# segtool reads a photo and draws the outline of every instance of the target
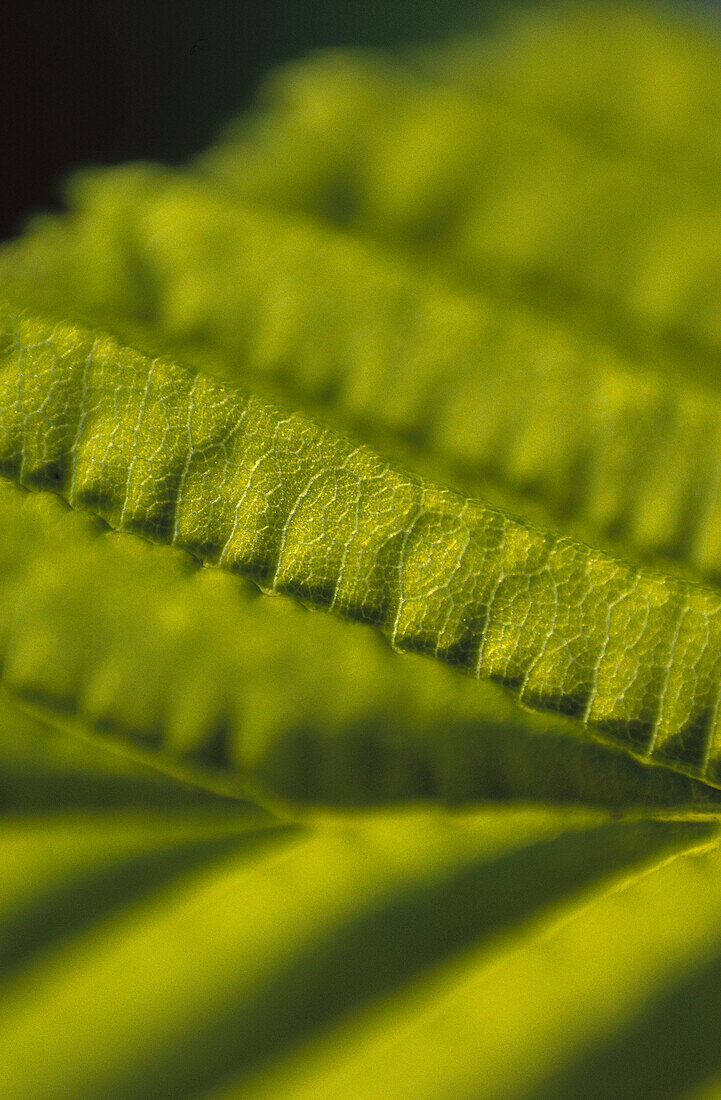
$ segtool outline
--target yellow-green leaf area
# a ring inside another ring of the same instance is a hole
[[[721,796],[721,402],[718,371],[721,51],[714,21],[641,3],[501,8],[460,37],[384,51],[350,46],[295,60],[269,77],[256,104],[187,165],[134,164],[80,169],[64,184],[63,210],[35,217],[0,251],[0,1100],[284,1098],[677,1098],[720,1094],[719,803]]]

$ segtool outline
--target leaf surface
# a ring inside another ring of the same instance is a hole
[[[461,293],[443,280],[429,278],[373,244],[324,225],[238,203],[192,174],[135,166],[76,179],[71,216],[40,224],[30,238],[6,250],[0,269],[21,305],[32,304],[63,320],[72,315],[121,331],[128,342],[167,352],[283,403],[309,411],[459,490],[591,542],[600,540],[624,553],[678,561],[704,578],[717,580],[721,566],[719,468],[721,404],[713,378],[695,379],[614,352],[568,327],[483,293]]]
[[[127,807],[96,808],[81,818],[48,802],[42,815],[3,814],[1,836],[5,885],[0,925],[5,964],[0,999],[3,1094],[18,1097],[248,1095],[363,1095],[376,1080],[387,1095],[407,1095],[408,1069],[414,1094],[451,1096],[483,1079],[487,1095],[515,1095],[518,1082],[542,1084],[550,1062],[570,1068],[599,1041],[612,1042],[621,1027],[712,951],[718,915],[715,820],[614,820],[599,812],[480,808],[461,815],[422,810],[314,817],[293,825],[246,806],[183,813],[157,809],[137,816],[133,770],[126,774]],[[530,1048],[522,1064],[500,1035],[521,1027]],[[610,967],[620,921],[640,930]],[[698,1071],[680,1049],[674,1062],[676,1077],[689,1083]],[[556,967],[553,945],[561,935],[561,949],[578,952],[574,968]],[[579,990],[595,996],[585,1015],[571,1009]],[[615,991],[613,1012],[598,982],[603,972]],[[712,1035],[711,1009],[698,1023],[703,1035]],[[3,730],[15,721],[11,709],[2,714]],[[44,736],[26,722],[22,736]]]
[[[345,50],[295,64],[276,77],[257,112],[188,168],[137,165],[80,173],[68,187],[68,211],[36,219],[0,256],[0,549],[0,1097],[10,1100],[217,1097],[558,1098],[719,1094],[719,701],[721,697],[718,310],[718,37],[645,9],[596,6],[586,12],[527,11],[486,37],[383,56]]]
[[[86,513],[72,512],[54,495],[28,493],[7,484],[0,487],[0,517],[9,534],[0,555],[2,623],[3,683],[14,696],[57,716],[77,716],[88,733],[132,745],[166,768],[174,759],[209,769],[216,784],[221,775],[233,792],[244,777],[287,799],[356,804],[435,797],[457,802],[481,798],[530,799],[616,806],[714,806],[718,797],[712,789],[662,768],[649,768],[618,751],[587,740],[572,720],[521,710],[495,685],[459,677],[449,668],[410,654],[399,660],[369,627],[309,613],[287,599],[262,599],[253,585],[218,570],[202,569],[180,552],[110,530]]]
[[[642,141],[634,140],[634,155],[605,143],[591,143],[559,126],[519,90],[509,96],[471,90],[455,77],[442,49],[435,65],[426,56],[420,64],[355,51],[332,51],[290,66],[272,79],[261,98],[261,111],[229,128],[227,137],[198,161],[202,169],[241,195],[280,207],[308,211],[393,245],[419,262],[437,264],[465,282],[493,287],[502,296],[529,301],[635,353],[712,367],[719,348],[718,171],[687,171],[688,149],[674,158],[635,156]],[[503,51],[505,85],[514,83],[515,66],[524,67],[523,34]],[[652,89],[660,117],[667,77],[660,63],[645,89]],[[608,35],[595,28],[585,48],[608,55]],[[712,120],[715,91],[702,98],[697,110]],[[680,97],[693,96],[694,76],[680,76]],[[537,51],[555,51],[551,32]],[[600,85],[614,87],[613,64]],[[650,34],[659,34],[656,17],[649,16]],[[685,102],[683,121],[695,108]],[[510,61],[520,38],[518,62]],[[630,18],[643,24],[640,8]],[[714,35],[711,56],[719,49]],[[574,40],[585,41],[580,28]]]
[[[9,312],[0,330],[0,469],[25,488],[57,491],[72,505],[93,511],[112,527],[184,549],[204,563],[246,575],[268,591],[284,593],[347,618],[378,625],[396,650],[430,654],[472,675],[512,686],[527,705],[575,715],[597,736],[716,783],[721,603],[713,591],[649,572],[565,538],[560,538],[422,479],[313,420],[281,410],[232,387],[167,360],[155,359],[77,326],[56,326]]]

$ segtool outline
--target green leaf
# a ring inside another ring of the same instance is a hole
[[[311,615],[287,599],[260,599],[256,587],[220,571],[199,568],[182,553],[111,531],[84,512],[71,513],[56,496],[28,493],[0,484],[0,519],[9,535],[0,552],[0,603],[6,634],[0,639],[5,687],[17,697],[49,713],[78,717],[87,732],[136,749],[167,769],[173,760],[208,769],[203,778],[237,793],[244,780],[289,799],[361,804],[405,798],[438,797],[453,801],[493,798],[540,799],[622,807],[637,805],[714,806],[719,798],[711,789],[661,768],[647,768],[620,752],[587,741],[568,719],[522,712],[495,685],[463,679],[441,665],[410,655],[399,661],[368,626],[348,626],[327,615]]]
[[[715,1034],[719,1003],[719,858],[717,841],[709,841],[670,857],[600,881],[559,904],[537,911],[516,927],[463,955],[462,960],[421,982],[405,997],[359,1014],[286,1061],[270,1079],[241,1094],[238,1080],[224,1095],[311,1097],[364,1096],[370,1088],[377,1095],[400,1098],[409,1095],[430,1098],[466,1096],[537,1097],[682,1096],[713,1078],[717,1095],[719,1064]],[[537,851],[531,854],[535,866],[542,862]]]
[[[591,6],[564,2],[540,6],[533,12],[512,7],[499,13],[492,34],[468,35],[440,50],[424,51],[424,62],[469,93],[502,97],[516,108],[533,109],[593,144],[656,160],[660,166],[672,159],[678,170],[716,172],[721,164],[721,145],[714,119],[721,106],[717,69],[721,60],[716,26],[680,9],[662,14],[649,3],[622,3],[599,0]],[[557,79],[556,61],[564,59],[564,80]]]
[[[268,591],[284,593],[351,619],[379,625],[395,649],[430,654],[472,675],[513,686],[525,704],[577,716],[594,735],[719,785],[717,740],[721,601],[713,591],[639,569],[565,538],[559,538],[418,477],[310,419],[281,410],[218,381],[163,359],[154,359],[76,326],[55,325],[5,312],[0,329],[0,469],[25,488],[57,491],[72,505],[91,510],[113,527],[187,550],[204,563],[249,576]]]
[[[716,581],[721,570],[721,499],[718,492],[721,407],[715,386],[642,366],[562,326],[483,294],[461,293],[446,282],[430,278],[371,244],[316,223],[239,204],[190,173],[135,166],[78,177],[71,190],[75,208],[69,217],[39,223],[35,233],[0,257],[0,271],[20,304],[33,304],[63,320],[73,316],[122,332],[126,340],[153,353],[164,350],[276,400],[314,413],[452,487],[548,526],[652,560],[661,555]]]
[[[0,812],[7,816],[75,812],[91,813],[97,809],[112,810],[125,807],[139,815],[145,811],[171,811],[177,816],[210,806],[216,813],[238,810],[239,791],[232,796],[223,792],[220,783],[203,784],[204,776],[168,776],[154,766],[129,759],[126,753],[100,753],[95,743],[77,730],[78,736],[69,737],[56,722],[50,724],[17,708],[18,701],[11,698],[6,690],[0,690]]]
[[[5,1094],[20,1097],[171,1097],[212,1093],[239,1095],[363,1095],[372,1081],[388,1095],[413,1095],[455,1096],[481,1079],[487,1096],[518,1094],[515,1084],[541,1081],[548,1066],[570,1065],[596,1041],[613,1038],[627,1014],[642,1011],[673,982],[674,963],[699,961],[712,944],[718,919],[717,824],[711,821],[614,821],[590,812],[482,809],[460,815],[421,810],[354,816],[327,815],[292,826],[239,806],[236,813],[151,811],[100,807],[81,816],[48,805],[44,816],[4,816],[0,835],[5,881],[0,920],[5,965],[0,1000],[0,1046]],[[638,926],[638,933],[610,968],[610,929]],[[577,955],[571,970],[556,964],[552,940],[564,931]],[[625,978],[615,1013],[603,1002],[604,985]],[[573,999],[588,982],[597,983],[593,1003],[580,1015]],[[520,1063],[505,1031],[533,1040]],[[677,1072],[692,1082],[696,1070],[680,1053]],[[699,1023],[707,1038],[715,1033],[711,1007]]]
[[[80,173],[68,187],[69,211],[36,219],[0,256],[0,553],[0,1094],[13,1100],[214,1097],[671,1097],[718,1094],[720,597],[718,321],[718,38],[645,9],[598,6],[585,12],[524,11],[488,36],[381,57],[344,51],[294,64],[271,83],[263,106],[187,169],[140,165]]]
[[[705,366],[712,376],[720,342],[721,290],[717,259],[721,229],[718,199],[714,97],[718,98],[718,35],[714,35],[706,64],[697,46],[693,53],[702,75],[683,73],[683,56],[671,54],[682,70],[669,94],[682,127],[698,111],[703,151],[711,161],[710,172],[687,167],[687,151],[646,157],[635,133],[631,153],[585,139],[558,125],[523,89],[534,77],[525,39],[533,35],[536,52],[573,61],[573,51],[554,42],[555,29],[539,44],[532,16],[521,33],[508,42],[486,80],[502,91],[489,91],[483,76],[468,83],[462,62],[456,79],[454,53],[405,61],[350,51],[328,53],[291,65],[270,80],[255,116],[230,127],[223,141],[199,159],[199,166],[237,194],[280,207],[311,212],[385,242],[418,260],[449,270],[466,282],[488,286],[505,296],[527,300],[639,355]],[[601,88],[616,88],[619,71],[601,18],[600,30],[577,19],[574,40],[596,56],[592,67],[585,70],[596,101]],[[646,105],[663,121],[668,69],[652,55],[643,82]],[[630,21],[668,39],[655,16],[634,7]],[[562,86],[555,64],[545,68],[547,82]],[[624,53],[636,51],[630,42],[647,37],[641,29],[627,38]],[[622,18],[614,34],[627,35]],[[714,90],[704,91],[704,76]],[[644,120],[638,128],[654,131]]]

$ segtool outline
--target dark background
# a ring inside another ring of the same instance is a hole
[[[70,166],[87,162],[108,163],[143,158],[179,161],[198,150],[213,137],[222,122],[249,102],[262,74],[273,64],[327,44],[354,43],[380,44],[440,34],[477,9],[471,0],[249,0],[143,0],[56,1],[45,4],[0,2],[0,121],[2,149],[0,156],[0,238],[18,232],[28,211],[57,204],[58,182]]]
[[[250,102],[261,75],[275,63],[325,45],[348,43],[383,45],[415,38],[436,37],[471,22],[492,17],[494,5],[473,0],[281,0],[139,0],[51,1],[45,4],[0,0],[0,239],[18,233],[28,212],[58,204],[58,182],[72,166],[84,163],[110,163],[141,158],[180,161],[201,148],[213,137],[222,122]]]

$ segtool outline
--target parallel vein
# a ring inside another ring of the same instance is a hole
[[[329,607],[344,617],[377,624],[398,650],[428,653],[471,674],[507,684],[530,706],[579,716],[595,735],[720,783],[716,726],[721,664],[721,597],[677,578],[647,572],[565,537],[558,537],[410,473],[310,418],[286,413],[219,380],[200,376],[170,360],[154,359],[76,326],[61,326],[6,311],[0,331],[0,469],[29,489],[52,489],[116,527],[185,549],[203,562],[246,575],[267,590],[289,594],[314,607]]]

